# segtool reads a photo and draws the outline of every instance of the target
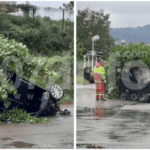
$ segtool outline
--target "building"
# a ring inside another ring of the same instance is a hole
[[[8,4],[12,4],[16,5],[17,3],[17,1],[3,1],[3,2]]]
[[[16,5],[17,5],[17,1],[1,1],[0,4],[0,11],[7,12],[7,13],[14,12],[18,12],[18,9]]]

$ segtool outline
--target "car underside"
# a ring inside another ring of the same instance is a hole
[[[127,77],[128,75],[125,75],[125,73],[123,78],[123,75],[119,82],[119,91],[121,98],[126,100],[128,99],[135,100],[150,101],[150,71],[147,69],[135,67],[134,67],[130,69],[129,73],[129,78]]]
[[[57,102],[58,101],[62,99],[64,94],[62,88],[57,84],[53,84],[49,86],[47,90],[46,90],[35,84],[30,82],[27,80],[18,75],[19,74],[7,72],[7,78],[9,78],[11,82],[12,81],[13,81],[13,85],[17,91],[17,94],[9,93],[5,102],[1,101],[0,102],[0,112],[7,111],[8,111],[14,108],[17,108],[25,110],[27,113],[35,115],[37,117],[42,114],[51,115],[55,114],[59,109]]]

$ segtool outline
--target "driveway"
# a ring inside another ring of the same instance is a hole
[[[63,109],[67,109],[72,112],[70,116],[57,116],[49,117],[50,121],[49,123],[35,124],[16,124],[10,123],[4,124],[0,124],[0,148],[16,148],[41,148],[46,149],[44,148],[51,149],[73,149],[74,138],[73,117],[73,105],[62,105]]]
[[[142,103],[135,101],[122,100],[118,99],[117,100],[97,101],[95,99],[95,84],[89,85],[77,85],[77,149],[90,148],[95,148],[118,149],[133,149],[138,148],[136,149],[150,148],[150,110],[150,103]]]

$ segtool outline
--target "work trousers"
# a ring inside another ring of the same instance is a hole
[[[96,99],[99,100],[99,98],[102,99],[104,99],[105,89],[105,84],[103,83],[95,83],[96,87]]]

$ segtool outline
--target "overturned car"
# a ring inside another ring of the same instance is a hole
[[[123,74],[122,77],[119,82],[119,91],[121,99],[123,99],[128,100],[126,99],[135,100],[146,101],[146,102],[150,101],[150,70],[148,69],[136,67],[134,67],[130,69],[129,72]]]
[[[86,67],[84,70],[84,79],[88,80],[90,83],[94,83],[94,76],[90,74],[92,73],[91,67]]]
[[[32,83],[18,75],[18,74],[10,72],[7,72],[6,75],[8,79],[13,82],[13,85],[17,91],[17,93],[15,96],[13,93],[9,93],[6,101],[5,102],[1,101],[0,102],[0,112],[5,111],[7,111],[14,108],[17,108],[26,110],[27,113],[34,115],[37,117],[40,115],[44,114],[48,115],[55,114],[59,109],[57,102],[58,101],[62,99],[64,94],[63,89],[57,84],[53,84],[49,86],[47,90],[44,89],[39,86]]]

